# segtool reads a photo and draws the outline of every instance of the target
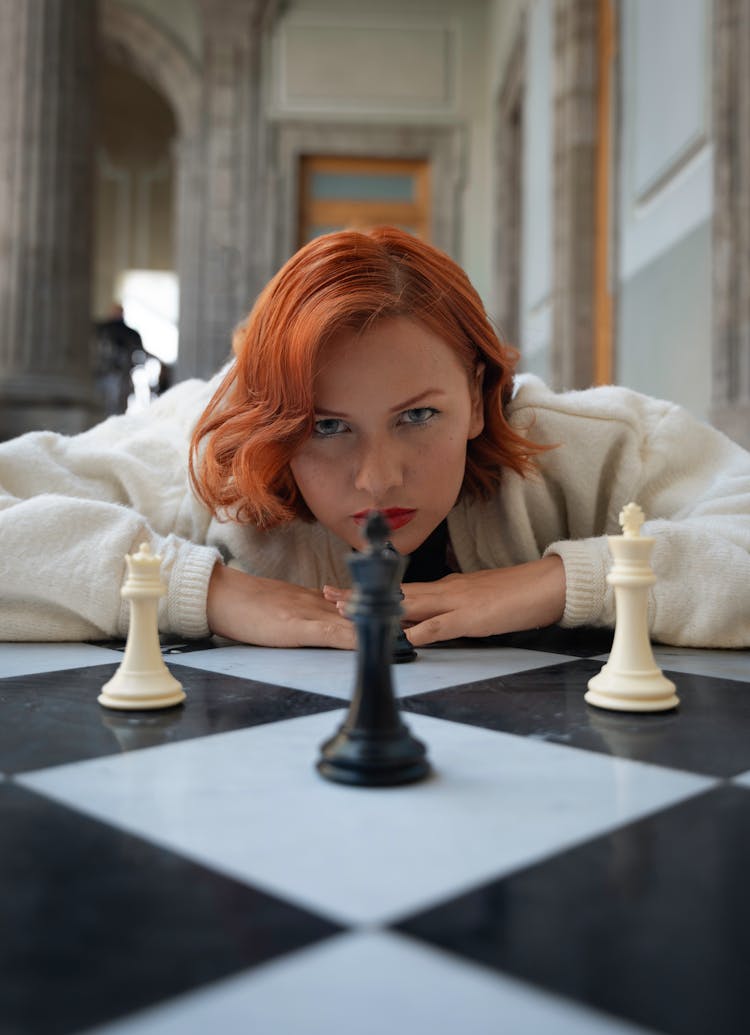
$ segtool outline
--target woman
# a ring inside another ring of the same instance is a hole
[[[143,416],[115,418],[71,440],[39,432],[0,447],[0,529],[8,558],[1,612],[6,639],[85,638],[126,633],[127,611],[119,597],[124,555],[145,537],[162,556],[168,593],[160,614],[160,628],[188,637],[213,633],[260,645],[353,647],[355,634],[342,611],[348,584],[347,553],[359,547],[362,523],[371,508],[386,512],[396,548],[411,557],[404,584],[404,621],[415,646],[461,636],[482,636],[551,624],[614,624],[614,600],[605,578],[610,561],[605,535],[618,532],[617,516],[625,503],[636,499],[649,519],[642,532],[656,538],[652,561],[658,578],[650,603],[651,635],[665,642],[703,646],[750,646],[750,454],[670,404],[613,387],[556,395],[533,377],[513,378],[516,353],[500,343],[468,278],[446,255],[391,227],[365,233],[343,232],[316,239],[295,255],[266,287],[234,341],[235,360],[211,385],[187,381],[166,394]]]

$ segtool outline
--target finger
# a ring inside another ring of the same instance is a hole
[[[465,634],[451,621],[452,615],[440,614],[412,626],[406,631],[406,636],[414,647],[424,646],[432,643],[454,639]]]
[[[322,621],[318,620],[305,622],[301,626],[300,631],[302,642],[298,645],[303,646],[325,647],[346,650],[353,650],[356,646],[356,633],[351,622],[337,617],[331,621]]]
[[[446,612],[447,604],[444,596],[434,592],[415,598],[410,595],[401,600],[402,617],[412,622],[420,622]]]
[[[335,602],[348,599],[351,595],[351,590],[344,590],[328,585],[324,585],[322,592],[324,598],[329,601]]]

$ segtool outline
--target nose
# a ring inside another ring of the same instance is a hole
[[[357,455],[354,483],[356,489],[368,493],[373,503],[386,503],[389,491],[404,485],[404,460],[397,442],[378,440],[363,444]]]

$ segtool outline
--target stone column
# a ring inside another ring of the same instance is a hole
[[[32,429],[45,428],[75,433],[95,420],[91,391],[90,358],[91,327],[90,298],[91,219],[93,172],[93,87],[96,47],[96,0],[0,0],[0,439]]]
[[[714,113],[713,318],[713,389],[712,422],[745,447],[750,449],[750,135],[750,5],[744,0],[714,0]]]
[[[559,389],[585,388],[592,383],[594,371],[594,256],[595,234],[595,175],[597,120],[597,0],[554,0],[554,134],[553,329],[551,359],[553,386]]]
[[[526,56],[527,38],[526,19],[522,16],[495,108],[495,206],[496,218],[493,236],[496,275],[495,284],[495,309],[496,321],[503,339],[515,347],[520,346],[520,277],[522,229],[521,225],[523,142],[523,95],[526,84]]]
[[[201,222],[192,231],[200,250],[193,274],[198,289],[192,299],[181,298],[181,307],[189,306],[193,321],[190,329],[181,318],[179,376],[212,374],[230,354],[232,330],[247,314],[262,284],[258,282],[256,256],[260,249],[257,207],[261,202],[262,180],[259,164],[261,85],[261,37],[269,6],[269,0],[202,0],[204,36],[203,97],[202,176],[200,182],[187,175],[179,188],[186,196],[194,196]]]
[[[177,380],[208,373],[201,358],[203,327],[202,319],[203,251],[203,220],[202,203],[204,174],[202,140],[198,133],[188,136],[181,136],[174,144],[174,162],[176,175],[174,207],[176,243],[176,264],[179,286],[179,348],[177,362]]]

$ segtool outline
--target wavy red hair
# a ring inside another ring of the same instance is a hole
[[[400,316],[420,321],[457,352],[470,378],[483,363],[484,430],[468,443],[463,492],[485,499],[498,486],[504,467],[526,475],[541,449],[511,428],[503,412],[510,396],[518,352],[500,342],[469,279],[460,267],[441,251],[394,227],[381,227],[364,232],[342,231],[316,238],[297,252],[279,271],[260,294],[246,321],[236,330],[233,343],[236,359],[197,424],[191,443],[190,473],[197,496],[216,514],[267,529],[297,517],[312,519],[291,475],[288,462],[312,432],[314,415],[313,387],[318,357],[329,338],[346,328],[358,332],[381,319]]]

